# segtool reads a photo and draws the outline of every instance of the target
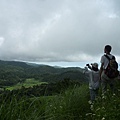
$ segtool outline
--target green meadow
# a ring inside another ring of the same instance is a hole
[[[21,89],[23,87],[27,88],[32,87],[36,85],[47,84],[47,82],[41,82],[37,80],[36,80],[33,78],[28,78],[30,79],[26,79],[24,82],[20,83],[20,82],[13,86],[8,86],[4,87],[8,90],[10,90]]]

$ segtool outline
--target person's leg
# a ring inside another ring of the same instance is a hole
[[[114,79],[110,79],[108,83],[109,83],[110,88],[113,94],[115,91],[115,87],[114,89],[115,85],[115,80]]]
[[[106,93],[107,87],[107,77],[104,72],[103,70],[101,77],[101,84],[102,90],[102,94]]]
[[[95,99],[95,94],[94,90],[90,89],[90,97],[92,103]]]
[[[95,94],[95,100],[98,96],[99,89],[95,89],[97,90],[94,90]]]

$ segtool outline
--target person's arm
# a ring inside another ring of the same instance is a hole
[[[88,68],[86,66],[83,71],[83,73],[84,75],[87,70],[88,72]]]
[[[88,77],[89,73],[88,67],[85,67],[84,71],[83,69],[83,74],[87,75]]]
[[[100,81],[101,79],[101,75],[103,71],[103,69],[104,63],[101,63],[100,72]]]

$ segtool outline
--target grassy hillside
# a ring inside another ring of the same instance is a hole
[[[118,82],[117,85],[116,94],[111,94],[111,92],[108,88],[106,95],[102,95],[99,91],[99,96],[93,104],[89,103],[89,94],[88,85],[84,84],[80,86],[74,86],[72,87],[70,86],[63,90],[59,94],[45,95],[44,95],[37,97],[34,96],[28,97],[23,96],[18,99],[18,94],[16,94],[13,91],[11,95],[5,94],[5,96],[0,96],[1,97],[0,102],[0,120],[18,120],[16,119],[25,120],[119,120],[120,112],[120,98],[119,100],[120,94],[120,81],[118,85]],[[20,92],[19,90],[18,93]]]

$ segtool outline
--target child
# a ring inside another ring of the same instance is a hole
[[[89,76],[89,84],[90,96],[91,102],[93,102],[97,96],[98,95],[99,85],[100,84],[99,81],[99,75],[100,77],[99,73],[98,64],[97,63],[93,63],[92,65],[91,63],[91,67],[89,64],[86,64],[87,68],[86,66],[85,69],[83,72],[84,74]],[[90,70],[88,70],[89,67]]]

